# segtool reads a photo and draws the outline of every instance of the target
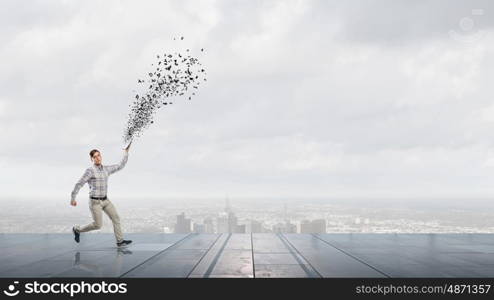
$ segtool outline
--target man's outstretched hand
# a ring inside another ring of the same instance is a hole
[[[75,200],[71,200],[70,205],[75,206],[77,205],[77,202]]]

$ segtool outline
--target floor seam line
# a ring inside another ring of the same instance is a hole
[[[213,259],[213,260],[203,276],[204,278],[208,278],[212,271],[216,265],[219,258],[223,252],[223,251],[226,246],[226,245],[231,237],[231,235],[233,234],[229,233],[223,244],[218,251],[218,252]]]
[[[117,276],[117,278],[121,278],[127,274],[131,272],[137,268],[141,266],[147,262],[161,254],[166,251],[182,242],[192,236],[191,232],[181,239],[177,241],[172,245],[166,248],[147,259],[145,260],[141,263],[135,266],[126,272],[121,274],[120,276]]]
[[[252,232],[250,233],[251,239],[251,248],[252,262],[253,278],[256,278],[255,271],[255,266],[254,255],[253,238],[253,234]]]
[[[311,234],[312,236],[321,241],[336,249],[345,254],[362,263],[376,271],[381,274],[389,278],[391,278],[392,277],[382,271],[373,266],[359,258],[337,247],[325,240],[314,234]]]
[[[293,248],[294,251],[302,257],[316,274],[321,278],[323,277],[308,260],[305,256],[301,254],[291,242],[286,238],[284,234],[280,233],[279,232],[279,237],[282,242],[288,247],[288,246],[292,248]],[[300,264],[301,266],[304,270],[309,277],[310,275],[306,267],[305,268],[305,264]],[[299,258],[295,255],[294,254],[290,248],[289,247],[290,252],[295,258],[299,263],[300,263]]]
[[[201,257],[191,270],[187,275],[186,278],[188,278],[194,271],[202,260],[211,250],[220,238],[221,238],[222,234],[218,234],[217,238],[215,240],[208,249]]]

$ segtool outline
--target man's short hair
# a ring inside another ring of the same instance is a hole
[[[96,149],[92,149],[94,150],[91,150],[89,154],[90,156],[91,159],[95,153],[100,151]]]

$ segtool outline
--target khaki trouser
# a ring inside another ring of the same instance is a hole
[[[118,214],[114,206],[111,201],[107,198],[106,200],[101,200],[89,199],[89,207],[93,218],[93,222],[87,225],[82,227],[76,226],[76,230],[80,232],[85,232],[102,228],[102,211],[104,211],[112,221],[114,230],[115,237],[117,242],[123,241],[123,236],[121,228],[120,219]]]

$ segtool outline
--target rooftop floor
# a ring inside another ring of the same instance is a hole
[[[494,277],[494,234],[265,234],[261,233],[247,234],[151,234],[135,233],[126,235],[126,239],[133,239],[133,244],[119,250],[115,245],[113,233],[90,233],[81,235],[81,243],[75,243],[71,234],[0,234],[0,277],[202,277],[403,277]]]

